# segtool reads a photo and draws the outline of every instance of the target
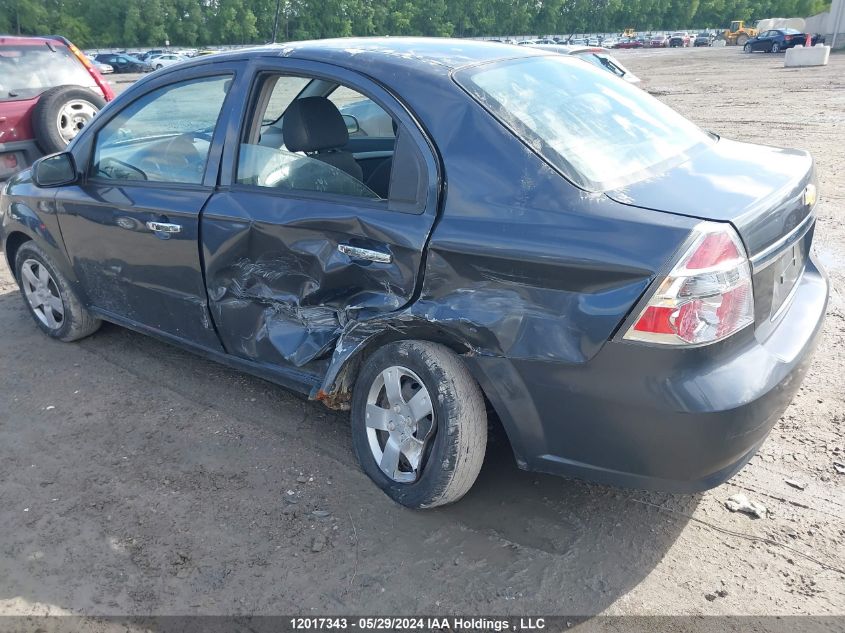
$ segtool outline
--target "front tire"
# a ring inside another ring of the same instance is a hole
[[[74,341],[93,334],[101,326],[101,321],[90,314],[81,301],[76,293],[46,253],[32,241],[25,243],[19,248],[15,258],[15,274],[25,303],[31,315],[40,329],[50,337],[66,342]]]
[[[408,508],[430,508],[454,502],[466,494],[476,479],[483,461],[487,439],[487,419],[484,399],[479,387],[459,357],[443,345],[422,341],[402,341],[386,345],[367,359],[359,374],[353,396],[351,419],[354,449],[363,471],[392,499]]]
[[[743,46],[743,52],[746,53],[751,53],[752,51],[751,45],[747,43]]]

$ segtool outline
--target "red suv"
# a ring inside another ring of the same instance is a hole
[[[112,89],[84,54],[65,38],[56,36],[36,37],[16,37],[0,35],[0,181],[27,166],[40,156],[63,150],[85,124],[109,101],[115,97]]]

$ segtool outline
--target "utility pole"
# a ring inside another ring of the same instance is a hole
[[[272,36],[272,43],[276,43],[277,41],[280,11],[280,6],[281,0],[276,0],[276,4],[275,17]]]

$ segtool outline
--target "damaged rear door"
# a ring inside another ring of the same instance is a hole
[[[253,63],[254,81],[244,117],[231,120],[224,152],[220,186],[202,213],[201,230],[209,304],[222,341],[228,353],[264,364],[304,367],[320,375],[321,359],[329,358],[341,333],[352,324],[401,309],[414,298],[426,244],[436,216],[438,187],[437,163],[428,141],[395,97],[365,77],[329,65],[293,59],[259,58]],[[323,102],[338,87],[352,88],[380,107],[397,123],[388,191],[379,195],[366,186],[351,153],[346,152],[334,111]],[[291,107],[294,100],[310,98]]]

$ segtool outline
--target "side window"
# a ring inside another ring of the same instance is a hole
[[[329,99],[347,120],[347,126],[350,130],[350,137],[362,137],[393,138],[395,134],[391,117],[379,106],[370,99],[356,91],[344,86],[339,86],[330,94]]]
[[[266,87],[268,100],[264,112],[262,124],[266,126],[279,120],[290,103],[296,98],[309,82],[310,80],[304,77],[286,76],[276,76],[268,79]]]
[[[359,93],[326,81],[300,77],[268,74],[259,79],[261,84],[249,127],[246,131],[239,151],[237,183],[283,190],[296,190],[353,196],[378,200],[387,200],[393,161],[394,139],[392,119],[382,108]],[[356,153],[350,138],[355,138],[360,120],[374,121],[391,132],[378,153],[377,164],[372,164],[372,152]],[[345,102],[353,107],[368,103],[366,112],[360,110],[361,118],[345,115],[346,105],[338,100],[346,95],[349,100]]]
[[[202,181],[214,131],[231,79],[230,74],[196,79],[172,84],[153,91],[132,102],[107,123],[97,134],[91,174],[97,178],[198,184]]]

